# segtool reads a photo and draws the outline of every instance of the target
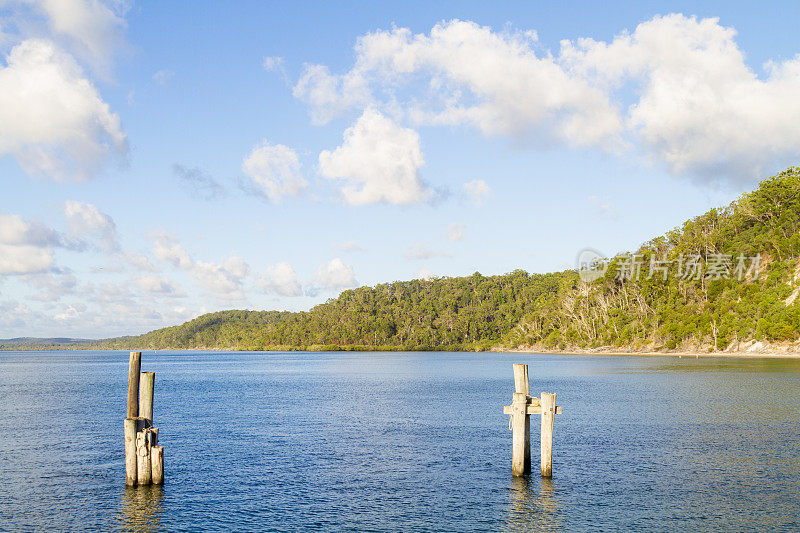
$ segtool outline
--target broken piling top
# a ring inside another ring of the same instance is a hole
[[[524,393],[525,395],[529,395],[530,388],[529,387],[528,368],[527,364],[513,364],[514,377],[515,381],[515,393]]]

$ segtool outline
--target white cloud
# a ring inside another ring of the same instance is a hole
[[[97,207],[92,204],[69,200],[64,203],[63,209],[72,237],[81,238],[88,234],[98,239],[102,248],[109,251],[119,249],[119,244],[117,240],[116,226],[112,218],[106,214],[100,212]]]
[[[383,202],[405,205],[423,202],[433,198],[434,192],[424,185],[418,174],[419,169],[424,163],[419,137],[415,131],[400,126],[374,109],[367,109],[354,125],[345,131],[343,144],[332,152],[325,150],[319,154],[319,171],[324,178],[345,180],[340,189],[344,202],[351,205],[362,205]]]
[[[262,65],[265,70],[269,72],[283,69],[284,58],[277,56],[268,56],[263,59]]]
[[[162,231],[150,233],[149,237],[153,243],[153,251],[157,259],[171,263],[175,267],[186,271],[217,298],[228,300],[239,300],[245,298],[242,289],[243,280],[249,273],[250,267],[243,259],[237,256],[231,256],[221,264],[193,259],[188,251],[171,237]]]
[[[345,75],[339,76],[332,75],[327,67],[322,65],[306,65],[303,73],[293,90],[293,96],[309,104],[312,122],[317,125],[325,124],[338,115],[347,110],[356,107],[363,107],[369,104],[372,100],[367,81],[356,68]]]
[[[78,285],[78,281],[75,275],[68,269],[63,271],[33,274],[23,276],[24,280],[42,291],[32,296],[31,299],[46,302],[51,302],[59,300],[63,295],[73,294]]]
[[[237,275],[239,273],[228,270],[223,266],[208,262],[197,261],[189,273],[217,297],[225,299],[236,300],[245,298],[242,291],[242,276]]]
[[[564,71],[549,54],[535,55],[536,35],[532,32],[496,32],[468,21],[453,20],[433,26],[429,35],[413,33],[406,28],[372,32],[359,38],[356,47],[357,58],[353,69],[340,76],[331,75],[324,66],[309,65],[295,88],[295,96],[310,104],[313,116],[319,122],[349,107],[362,106],[376,98],[375,92],[382,90],[388,102],[398,97],[396,87],[423,77],[428,80],[428,91],[398,102],[411,118],[422,124],[473,125],[485,133],[521,136],[544,135],[577,145],[606,145],[623,130],[620,116],[603,91]]]
[[[466,227],[464,223],[454,223],[447,227],[446,233],[448,240],[454,242],[461,241],[463,238],[464,231]]]
[[[26,245],[16,245],[0,244],[0,275],[13,274],[24,274],[42,272],[46,271],[52,268],[54,263],[53,253],[52,249]]]
[[[335,258],[327,263],[320,265],[314,278],[315,285],[322,289],[332,290],[356,287],[358,283],[355,276],[353,267],[344,263],[340,258]]]
[[[415,243],[406,250],[405,255],[406,258],[414,260],[425,260],[440,257],[446,258],[450,255],[433,249],[429,243]]]
[[[734,29],[720,25],[718,18],[703,19],[676,14],[655,17],[607,42],[584,38],[563,41],[557,55],[541,49],[534,32],[495,31],[468,21],[453,20],[435,25],[428,34],[413,34],[407,27],[369,33],[357,39],[353,68],[341,74],[333,74],[323,65],[308,65],[294,89],[295,96],[308,104],[314,122],[323,123],[347,111],[374,107],[399,118],[426,125],[471,125],[487,135],[502,135],[517,140],[532,139],[542,146],[559,143],[571,146],[599,147],[616,154],[642,154],[653,163],[665,166],[674,175],[685,175],[700,181],[720,180],[742,183],[795,162],[800,153],[800,70],[800,55],[785,60],[766,62],[762,74],[747,65]]]
[[[607,197],[601,197],[594,195],[590,195],[587,200],[596,207],[596,213],[598,216],[608,218],[613,220],[617,220],[619,216],[618,211],[613,206],[609,198]]]
[[[58,232],[35,221],[26,221],[21,216],[14,214],[0,214],[0,244],[15,245],[28,245],[40,247],[49,247],[60,246],[62,240]]]
[[[265,292],[285,296],[301,296],[303,293],[302,287],[298,280],[297,275],[292,266],[284,262],[268,266],[264,274],[258,279],[258,284]]]
[[[160,85],[165,85],[173,78],[175,73],[171,70],[167,69],[161,69],[156,72],[152,77],[155,82]]]
[[[295,151],[283,144],[272,145],[265,141],[254,148],[243,161],[242,168],[244,174],[248,176],[258,188],[258,192],[273,202],[277,202],[286,196],[298,196],[308,184],[301,176],[299,159]]]
[[[40,0],[30,3],[46,16],[49,27],[55,35],[65,37],[78,54],[101,70],[109,69],[115,50],[121,45],[123,32],[127,24],[105,4],[98,0]]]
[[[136,285],[141,289],[149,293],[167,296],[183,296],[176,286],[165,277],[152,274],[148,274],[137,277],[135,280]]]
[[[349,253],[356,252],[360,252],[365,251],[365,248],[356,243],[354,240],[350,240],[334,244],[334,247],[340,251]]]
[[[64,245],[60,235],[54,230],[34,221],[27,221],[18,215],[12,214],[0,214],[0,275],[19,274],[30,274],[50,271],[54,266],[54,259],[53,248]]]
[[[465,192],[472,200],[475,205],[480,207],[491,194],[491,189],[487,183],[483,180],[477,179],[463,184],[462,187]]]
[[[174,266],[184,269],[188,269],[192,267],[194,263],[187,250],[170,236],[162,231],[151,232],[148,237],[153,241],[153,251],[156,258],[170,263]]]
[[[134,252],[124,251],[115,257],[119,262],[123,261],[136,269],[151,272],[157,272],[158,270],[152,263],[146,254],[139,252]],[[128,265],[121,265],[116,267],[120,272]]]
[[[613,88],[633,83],[642,94],[631,108],[627,120],[629,129],[653,161],[663,161],[673,174],[685,174],[702,178],[721,178],[741,181],[758,175],[772,165],[784,165],[800,156],[800,101],[796,96],[800,91],[800,56],[781,62],[770,62],[765,67],[768,76],[762,80],[746,65],[744,55],[735,41],[736,30],[721,26],[717,18],[701,19],[674,14],[656,17],[639,25],[633,33],[620,34],[610,44],[589,39],[562,43],[563,59],[575,72]]]
[[[42,40],[26,40],[13,48],[6,58],[6,66],[0,69],[0,154],[11,154],[28,174],[44,176],[59,181],[85,181],[97,173],[109,155],[124,156],[127,152],[127,141],[118,116],[112,112],[93,85],[84,77],[80,68],[72,57],[58,50],[52,43]]]

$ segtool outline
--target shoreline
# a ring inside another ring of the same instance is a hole
[[[190,348],[136,348],[135,351],[161,352],[212,352],[289,353],[303,353],[371,352],[380,353],[405,352],[446,352],[516,354],[538,354],[596,356],[664,357],[691,358],[719,358],[742,359],[768,358],[775,359],[800,359],[800,351],[790,351],[786,349],[764,349],[714,352],[702,351],[628,351],[620,349],[583,349],[575,348],[556,350],[527,346],[518,348],[494,348],[483,350],[436,350],[370,349],[364,346],[357,349],[318,349],[310,348],[302,349],[282,348],[270,350],[251,350],[247,349],[194,347]],[[85,348],[77,347],[61,348],[50,346],[44,348],[16,348],[6,347],[0,348],[0,353],[7,352],[92,351],[129,351],[129,348]]]
[[[571,349],[567,350],[546,350],[531,348],[513,348],[515,349],[491,350],[502,353],[553,354],[557,355],[604,356],[632,356],[647,357],[708,358],[750,359],[757,358],[790,359],[800,359],[800,352],[793,352],[776,350],[754,351],[709,352],[689,351],[676,351],[672,352],[656,351],[592,350]]]

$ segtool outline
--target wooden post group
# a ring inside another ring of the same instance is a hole
[[[158,445],[158,428],[153,427],[153,408],[155,372],[141,372],[141,352],[130,352],[128,382],[127,409],[127,417],[124,422],[126,485],[131,486],[139,485],[162,484],[164,479],[163,466],[163,447]]]
[[[509,425],[512,432],[512,474],[517,477],[531,474],[530,426],[530,414],[541,414],[540,454],[541,458],[541,476],[548,478],[552,476],[552,449],[554,422],[554,414],[561,414],[561,407],[555,404],[556,394],[541,392],[541,399],[529,396],[529,386],[528,369],[526,364],[514,364],[515,393],[513,395],[512,406],[504,406],[504,413],[511,416]]]

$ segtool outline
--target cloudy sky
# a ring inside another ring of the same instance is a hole
[[[670,3],[634,2],[611,10],[599,3],[376,2],[328,3],[137,2],[88,0],[0,0],[0,338],[19,336],[101,337],[139,333],[221,309],[307,309],[351,287],[419,277],[503,273],[519,268],[538,273],[572,267],[577,253],[587,245],[610,254],[630,249],[710,207],[728,203],[766,177],[800,161],[800,39],[796,30],[800,4]]]

